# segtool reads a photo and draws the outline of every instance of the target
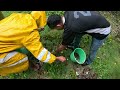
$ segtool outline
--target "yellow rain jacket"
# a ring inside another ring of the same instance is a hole
[[[46,18],[45,11],[34,11],[30,14],[18,13],[14,13],[4,19],[0,21],[0,75],[7,75],[7,74],[20,72],[28,69],[29,65],[28,58],[25,54],[20,53],[14,50],[24,47],[28,49],[36,58],[42,62],[51,63],[55,61],[56,59],[56,57],[52,54],[46,49],[45,49],[40,41],[40,36],[38,30],[35,30],[39,27],[44,27],[46,24]]]

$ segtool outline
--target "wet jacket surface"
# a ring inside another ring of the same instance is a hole
[[[34,29],[37,29],[39,25],[39,27],[44,27],[46,25],[46,21],[44,20],[46,20],[44,14],[45,16],[45,12],[39,12],[35,11],[30,14],[18,13],[14,13],[4,19],[0,21],[0,54],[1,54],[13,51],[19,48],[24,47],[28,49],[37,59],[43,62],[47,62],[50,63],[55,62],[53,61],[57,58],[52,54],[46,49],[45,49],[40,41],[40,35],[38,31]],[[36,21],[38,22],[40,23],[36,23]],[[43,14],[40,14],[41,13]]]

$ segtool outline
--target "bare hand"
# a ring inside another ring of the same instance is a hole
[[[62,56],[58,56],[60,57],[56,57],[56,59],[62,62],[66,61],[66,58]]]
[[[64,45],[60,45],[57,49],[56,51],[57,53],[62,51],[67,48],[66,47],[65,45]]]

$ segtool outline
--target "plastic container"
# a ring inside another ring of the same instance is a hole
[[[77,48],[71,53],[70,57],[71,61],[73,61],[73,62],[77,62],[78,64],[83,64],[85,61],[86,60],[86,54],[83,49],[80,48]],[[77,56],[75,54],[77,54]],[[77,57],[78,56],[78,57]]]

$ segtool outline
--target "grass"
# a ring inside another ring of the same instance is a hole
[[[111,35],[108,37],[104,44],[99,50],[98,52],[95,61],[89,66],[91,67],[93,71],[97,73],[98,79],[119,79],[120,77],[120,69],[119,71],[120,65],[120,42],[116,40],[115,35],[116,28],[118,28],[117,24],[118,24],[115,20],[113,16],[113,15],[108,12],[100,12],[109,20],[113,27]],[[69,50],[65,50],[61,53],[57,55],[62,55],[66,57],[67,58],[67,62],[66,63],[62,63],[57,61],[51,64],[43,63],[43,65],[41,71],[39,72],[31,71],[33,70],[29,69],[27,71],[16,74],[12,74],[4,77],[0,76],[1,79],[44,79],[75,79],[77,78],[75,68],[81,66],[77,64],[72,62],[69,57],[69,56],[72,51],[68,49]],[[49,51],[53,52],[60,43],[62,39],[62,35],[63,31],[50,31],[50,30],[46,25],[45,30],[45,31],[40,33],[41,39],[42,44],[43,42],[44,47],[48,49]],[[91,41],[91,37],[87,35],[85,36],[84,36],[81,42],[81,48],[83,48],[87,54],[89,53],[89,49]],[[5,17],[10,15],[11,13],[16,12],[22,12],[20,11],[3,11],[3,13],[5,16]],[[61,11],[47,11],[47,15],[53,14],[54,13],[63,14],[63,12]],[[25,13],[30,13],[30,11],[21,11]]]
[[[103,47],[101,48],[100,49],[98,53],[97,57],[95,61],[92,65],[92,67],[96,72],[97,70],[97,74],[100,76],[98,78],[108,79],[111,78],[115,78],[113,79],[118,78],[120,78],[120,73],[118,69],[119,67],[120,69],[120,55],[119,48],[120,50],[119,46],[120,47],[119,43],[113,40],[108,39]]]

